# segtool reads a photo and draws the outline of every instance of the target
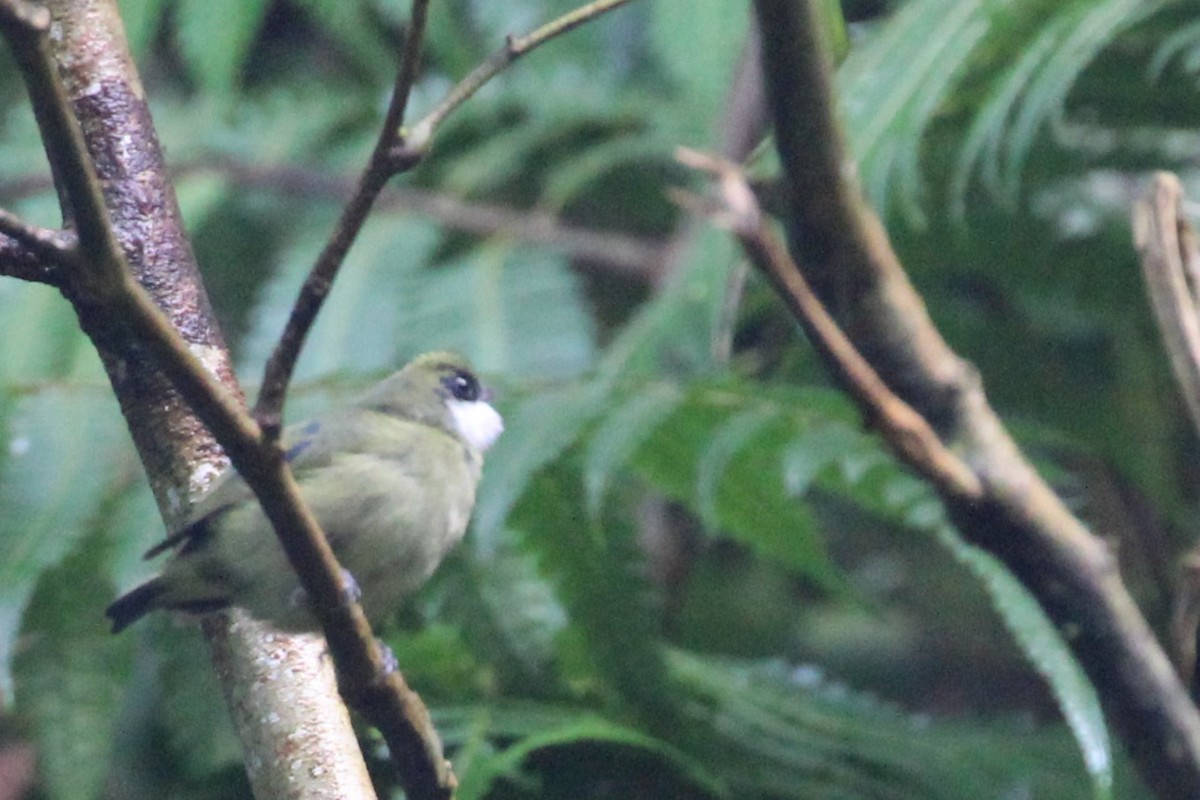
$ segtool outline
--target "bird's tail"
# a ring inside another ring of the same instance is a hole
[[[150,611],[158,607],[157,602],[163,592],[164,588],[159,579],[154,578],[138,586],[116,599],[105,611],[106,616],[112,621],[112,630],[114,634],[120,632]]]

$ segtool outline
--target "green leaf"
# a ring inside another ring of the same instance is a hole
[[[605,416],[589,439],[583,467],[587,509],[593,519],[600,517],[602,504],[613,474],[624,468],[644,441],[665,418],[676,410],[684,395],[672,384],[657,383],[631,394],[627,399]]]
[[[675,714],[666,692],[665,675],[649,589],[638,565],[641,560],[633,544],[631,532],[625,522],[611,515],[599,523],[589,523],[582,510],[580,484],[573,470],[565,466],[553,471],[543,471],[534,478],[512,515],[511,524],[523,548],[537,557],[539,569],[554,584],[560,601],[567,610],[570,626],[561,640],[565,646],[580,645],[583,666],[579,678],[589,673],[596,684],[616,693],[614,698],[654,729],[671,724]]]
[[[866,191],[877,209],[886,209],[890,200],[897,199],[911,221],[923,222],[920,199],[923,188],[919,168],[919,151],[923,137],[957,77],[987,31],[990,3],[985,0],[915,0],[905,4],[879,28],[864,46],[852,48],[840,70],[838,83],[852,151],[856,158]]]
[[[4,426],[4,452],[0,454],[0,505],[6,512],[0,516],[0,597],[5,602],[20,601],[42,568],[61,558],[81,535],[101,501],[142,478],[132,454],[124,424],[108,387],[75,385],[51,385],[14,397],[10,393],[8,408],[0,408],[0,421]],[[101,460],[105,468],[96,469]]]
[[[979,578],[991,597],[994,606],[1028,658],[1047,682],[1077,742],[1092,783],[1093,795],[1097,800],[1107,800],[1113,796],[1113,754],[1102,710],[1094,688],[1075,659],[1065,641],[1028,590],[994,556],[968,544],[949,526],[941,526],[938,539]]]
[[[18,711],[32,722],[39,755],[39,767],[49,797],[58,800],[93,800],[101,791],[118,722],[117,715],[130,664],[130,641],[111,636],[102,611],[116,591],[106,575],[112,545],[99,527],[83,539],[61,562],[41,574],[24,615],[12,665]]]
[[[358,239],[311,334],[296,371],[300,381],[340,373],[381,373],[395,369],[417,353],[437,349],[457,349],[469,356],[483,375],[505,375],[514,380],[524,377],[561,377],[581,372],[594,358],[593,326],[582,304],[581,287],[560,256],[500,244],[478,249],[453,262],[429,266],[439,237],[434,227],[414,220],[369,224]],[[312,225],[286,257],[287,269],[270,282],[254,312],[242,360],[251,365],[263,364],[285,323],[306,270],[328,234],[324,225]]]
[[[771,392],[751,383],[695,382],[671,414],[642,439],[630,465],[643,481],[694,511],[712,528],[747,544],[760,555],[794,569],[830,590],[841,583],[827,556],[810,508],[787,494],[785,483],[784,456],[790,439],[829,423],[816,408],[828,402],[828,394],[817,401],[819,393],[785,390]]]
[[[1041,798],[1077,799],[1080,775],[1063,770],[1060,761],[1065,737],[1001,726],[971,726],[906,715],[895,708],[825,678],[816,666],[790,666],[779,661],[751,662],[711,659],[675,650],[668,659],[674,680],[691,697],[689,730],[696,733],[690,752],[707,763],[720,763],[722,779],[731,784],[733,796],[769,796],[783,798],[874,798],[878,800],[942,800],[1024,794]]]
[[[504,408],[506,431],[489,452],[483,478],[478,490],[472,525],[472,541],[477,551],[483,556],[496,551],[508,514],[527,490],[535,474],[558,457],[579,438],[591,421],[601,412],[608,395],[607,387],[598,380],[575,383],[527,399],[514,409]]]
[[[1006,36],[1006,26],[998,25],[991,45],[1013,50],[1012,60],[996,73],[987,74],[993,88],[971,125],[960,154],[951,189],[952,206],[960,220],[965,213],[964,204],[970,174],[978,168],[986,188],[1010,206],[1016,203],[1023,169],[1036,137],[1047,123],[1062,123],[1067,95],[1085,68],[1122,33],[1164,7],[1165,3],[1131,0],[1079,1],[1059,5],[1031,40]]]
[[[548,582],[538,571],[535,559],[506,542],[497,550],[481,558],[470,550],[441,569],[435,581],[437,620],[454,627],[472,652],[464,661],[486,665],[487,671],[498,679],[490,682],[503,688],[519,686],[537,693],[541,687],[549,688],[557,637],[567,625],[566,612]],[[407,659],[401,659],[406,673],[412,670]],[[464,569],[453,569],[462,562]]]
[[[503,779],[518,779],[524,762],[537,751],[581,744],[605,744],[642,751],[675,767],[698,787],[716,796],[719,784],[706,766],[665,742],[632,727],[615,722],[588,711],[525,704],[437,710],[434,716],[439,729],[448,744],[467,743],[485,735],[495,739],[517,739],[507,747],[486,750],[476,745],[465,757],[457,756],[454,761],[459,768],[460,785],[456,796],[462,800],[485,797]]]

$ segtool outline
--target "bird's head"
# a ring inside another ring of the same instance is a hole
[[[365,399],[366,406],[445,430],[481,452],[489,448],[503,430],[503,419],[490,404],[491,392],[481,385],[470,364],[462,355],[450,352],[433,352],[419,356],[370,392]]]

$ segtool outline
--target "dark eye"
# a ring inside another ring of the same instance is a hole
[[[443,379],[442,383],[449,391],[454,398],[462,401],[473,402],[479,400],[481,394],[481,390],[478,380],[470,373],[459,371]]]

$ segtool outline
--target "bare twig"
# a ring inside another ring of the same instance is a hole
[[[1110,550],[1075,518],[1023,457],[988,404],[976,372],[942,340],[905,273],[877,217],[870,211],[856,186],[834,108],[832,69],[813,0],[754,0],[764,47],[763,65],[787,193],[786,225],[791,253],[823,304],[891,390],[924,417],[946,446],[974,472],[983,490],[978,500],[939,488],[949,514],[966,538],[999,558],[1036,598],[1059,628],[1094,686],[1145,782],[1163,798],[1195,797],[1200,789],[1200,717],[1118,574]]]
[[[407,34],[403,57],[397,73],[396,87],[377,142],[353,196],[344,208],[331,236],[303,284],[279,343],[268,361],[254,414],[268,436],[277,436],[281,423],[284,398],[301,347],[347,254],[379,195],[390,178],[417,165],[429,151],[433,134],[442,121],[489,80],[520,57],[536,47],[606,12],[624,4],[630,0],[599,0],[560,17],[524,37],[510,37],[505,48],[485,62],[454,88],[439,106],[410,131],[400,127],[417,65],[424,33],[427,0],[415,0],[413,16]]]
[[[1135,243],[1138,249],[1149,296],[1180,392],[1190,413],[1195,430],[1200,434],[1200,304],[1197,300],[1196,266],[1200,261],[1200,254],[1195,233],[1182,214],[1183,190],[1178,178],[1168,172],[1155,173],[1146,195],[1135,204],[1133,216]]]
[[[870,425],[877,428],[898,457],[929,482],[969,503],[981,498],[983,489],[977,476],[943,444],[926,420],[904,401],[895,395],[857,350],[818,299],[761,212],[754,195],[739,168],[732,163],[681,147],[676,154],[681,163],[709,174],[718,182],[718,204],[698,207],[690,199],[678,198],[735,233],[753,264],[767,277],[804,329],[828,367],[858,404]]]
[[[280,339],[267,362],[254,413],[269,438],[276,438],[281,428],[286,391],[303,344],[327,296],[351,246],[365,222],[378,196],[390,178],[413,163],[398,157],[393,152],[419,62],[427,18],[428,0],[415,0],[390,103],[375,146],[353,194],[343,209],[334,229],[302,286]]]
[[[496,236],[517,241],[547,245],[580,262],[583,269],[620,275],[646,282],[653,280],[659,269],[663,246],[658,242],[613,231],[597,230],[571,225],[553,214],[534,209],[523,210],[482,202],[465,200],[446,194],[416,187],[392,185],[382,191],[374,206],[377,212],[386,210],[424,217],[451,229],[480,236]],[[225,158],[203,158],[175,167],[173,174],[180,177],[209,172],[239,187],[302,197],[347,202],[357,187],[353,179],[311,167],[284,165],[263,165]],[[53,189],[49,178],[18,176],[0,183],[0,195],[17,199]]]
[[[441,103],[410,128],[403,132],[402,141],[397,144],[397,157],[418,160],[428,152],[437,129],[445,119],[494,77],[520,58],[539,46],[589,21],[630,2],[630,0],[596,0],[562,16],[523,36],[509,36],[503,46],[454,86]]]

